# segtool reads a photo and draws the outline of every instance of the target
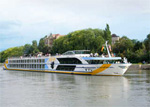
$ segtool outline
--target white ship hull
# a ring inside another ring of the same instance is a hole
[[[109,75],[107,76],[111,75],[120,76],[124,74],[127,70],[131,64],[127,63],[128,64],[67,64],[67,68],[68,67],[76,66],[75,67],[73,71],[69,70],[65,70],[57,69],[59,65],[60,66],[66,66],[66,64],[55,64],[53,69],[52,70],[51,65],[50,63],[52,62],[48,62],[43,65],[45,65],[44,68],[32,68],[22,67],[24,68],[16,67],[10,67],[10,64],[5,64],[5,69],[10,70],[28,71],[46,72],[57,73],[77,74],[92,75]],[[27,65],[32,65],[31,63]],[[38,65],[37,63],[36,66]]]
[[[65,53],[66,54],[60,56],[46,57],[38,57],[26,58],[28,57],[22,58],[11,58],[7,60],[6,60],[4,65],[5,69],[10,70],[29,71],[53,72],[58,73],[81,74],[92,75],[117,75],[115,76],[123,75],[127,70],[131,64],[126,62],[128,61],[126,60],[124,60],[120,57],[111,57],[109,54],[109,57],[90,57],[90,55],[85,53],[89,52],[85,50],[81,50],[83,51],[69,51]]]

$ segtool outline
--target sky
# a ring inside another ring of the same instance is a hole
[[[94,28],[105,29],[107,23],[110,27],[110,29],[112,34],[116,34],[121,37],[126,36],[131,39],[137,39],[141,41],[145,39],[150,32],[150,0],[0,0],[0,52],[8,48],[18,46],[22,46],[28,43],[31,44],[33,40],[39,41],[43,36],[51,34],[49,33],[56,34],[60,34],[65,35],[73,31],[89,28]]]

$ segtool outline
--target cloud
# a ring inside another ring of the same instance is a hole
[[[20,26],[20,23],[12,21],[0,21],[0,29],[4,30],[5,28],[5,30],[8,29],[18,26]]]
[[[19,34],[14,32],[12,33],[4,34],[0,33],[0,51],[4,50],[11,47],[25,45],[22,43],[25,43],[23,39],[20,35],[17,35]]]
[[[31,43],[32,40],[38,40],[47,34],[51,33],[55,33],[66,34],[72,31],[91,27],[92,28],[99,28],[104,29],[107,22],[109,24],[113,34],[114,33],[121,35],[119,36],[126,35],[132,35],[132,38],[137,38],[139,39],[144,38],[140,35],[147,35],[149,32],[150,21],[149,23],[150,15],[150,0],[0,0],[0,48],[5,46],[9,47],[9,43],[14,46],[21,45],[24,43]],[[5,42],[4,44],[4,40],[6,40]]]
[[[130,14],[130,15],[139,13],[139,14],[144,11],[149,11],[149,1],[147,0],[100,0],[25,0],[27,1],[21,0],[16,0],[12,1],[8,0],[4,0],[6,1],[1,2],[0,8],[2,8],[0,12],[1,13],[3,17],[10,19],[16,20],[16,19],[21,21],[25,23],[33,23],[45,21],[52,21],[57,23],[66,22],[67,22],[68,19],[73,21],[80,18],[85,20],[89,20],[92,16],[105,18],[110,17],[116,17],[116,15],[123,15]]]
[[[13,21],[7,20],[8,21],[4,20],[6,21],[0,20],[0,32],[3,33],[1,32],[6,32],[7,33],[9,31],[13,31],[17,28],[18,29],[21,25],[21,23],[17,21]]]

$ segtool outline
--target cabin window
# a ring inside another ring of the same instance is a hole
[[[62,55],[71,55],[75,54],[71,51],[67,51],[69,52],[66,52]]]
[[[77,54],[90,54],[90,51],[74,51],[76,55]]]
[[[44,64],[42,64],[41,67],[43,70],[45,68]]]
[[[122,61],[120,60],[88,60],[86,61],[90,64],[109,64],[122,63]]]
[[[62,64],[82,64],[82,63],[79,59],[75,58],[57,58],[61,65]]]
[[[42,59],[43,64],[45,61],[45,59]]]
[[[103,60],[88,60],[86,61],[90,64],[103,64]]]
[[[57,65],[59,66],[55,69],[57,70],[61,70],[70,71],[74,71],[74,70],[76,66],[72,66],[62,65]]]

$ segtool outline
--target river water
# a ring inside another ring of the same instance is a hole
[[[150,107],[150,71],[142,70],[144,71],[132,70],[128,70],[124,76],[96,76],[78,75],[64,74],[48,73],[38,72],[16,71],[10,71],[2,70],[2,67],[0,67],[0,107],[101,107]]]

